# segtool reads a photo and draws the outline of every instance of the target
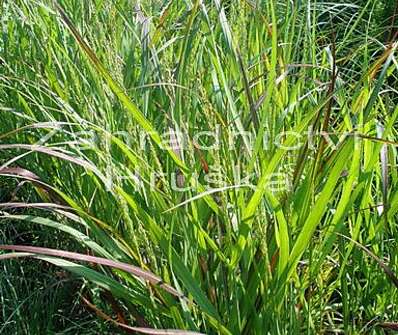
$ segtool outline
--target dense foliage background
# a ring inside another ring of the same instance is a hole
[[[167,1],[93,0],[0,0],[1,22],[0,59],[0,250],[0,334],[113,334],[117,333],[180,334],[176,329],[208,334],[383,334],[398,329],[397,228],[398,203],[397,146],[397,74],[398,6],[396,1],[366,1],[186,0]]]

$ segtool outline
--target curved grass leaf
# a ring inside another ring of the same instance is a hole
[[[0,245],[0,250],[9,250],[33,253],[35,254],[73,259],[74,260],[88,262],[96,264],[103,265],[130,273],[139,278],[149,282],[162,288],[166,291],[175,296],[181,298],[185,296],[169,285],[163,282],[161,278],[147,271],[145,271],[135,266],[128,264],[103,258],[92,256],[71,252],[60,250],[45,248],[28,246],[10,245]]]

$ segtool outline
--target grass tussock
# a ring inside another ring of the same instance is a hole
[[[374,1],[329,2],[321,1],[146,1],[4,0],[0,2],[1,20],[0,59],[0,225],[4,228],[0,257],[5,270],[0,274],[1,328],[5,334],[61,331],[89,332],[93,320],[84,313],[70,324],[30,324],[20,313],[19,295],[32,290],[28,284],[38,275],[60,274],[73,284],[74,302],[106,322],[98,326],[122,333],[167,334],[383,334],[398,327],[397,237],[398,194],[397,157],[397,36],[395,6]],[[55,307],[65,291],[54,289],[48,298]],[[18,239],[12,231],[31,231],[28,238]]]

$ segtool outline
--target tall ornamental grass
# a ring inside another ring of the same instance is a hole
[[[76,247],[52,248],[44,244],[1,245],[0,259],[15,265],[27,256],[39,265],[46,261],[82,279],[80,302],[117,330],[147,334],[380,334],[398,327],[397,230],[398,199],[397,148],[397,39],[394,19],[379,27],[373,17],[383,9],[378,1],[327,2],[323,1],[252,1],[190,0],[160,1],[1,0],[0,72],[0,175],[10,190],[0,205],[0,226],[45,226],[45,233]]]

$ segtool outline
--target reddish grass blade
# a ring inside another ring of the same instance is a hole
[[[84,297],[82,297],[82,301],[91,309],[96,313],[96,315],[105,320],[110,322],[119,327],[132,334],[138,333],[152,335],[205,335],[201,333],[190,331],[170,329],[157,329],[138,327],[133,327],[117,321],[113,319]]]
[[[27,179],[36,180],[40,180],[40,179],[37,175],[30,171],[26,169],[18,167],[8,167],[0,169],[0,174],[13,175],[23,177]]]
[[[13,259],[25,257],[30,257],[35,255],[31,253],[24,253],[20,252],[18,253],[14,253],[0,254],[0,261],[2,260]]]
[[[78,261],[82,261],[111,267],[117,269],[119,269],[132,274],[137,277],[147,281],[153,285],[157,285],[174,296],[184,299],[184,295],[169,285],[164,283],[161,278],[148,271],[145,271],[138,267],[129,264],[98,257],[60,250],[38,247],[14,245],[0,245],[0,250],[9,250],[35,254],[66,258]],[[0,260],[1,260],[4,255],[0,255]]]
[[[395,331],[398,331],[398,323],[386,322],[379,324],[379,328],[380,327],[384,329],[387,329]]]
[[[105,178],[103,175],[94,165],[82,159],[71,156],[69,152],[60,148],[51,148],[43,146],[38,145],[20,144],[0,144],[0,150],[18,149],[29,150],[33,152],[38,152],[42,153],[73,163],[93,172],[104,182]],[[4,171],[6,167],[3,166],[0,171]]]

